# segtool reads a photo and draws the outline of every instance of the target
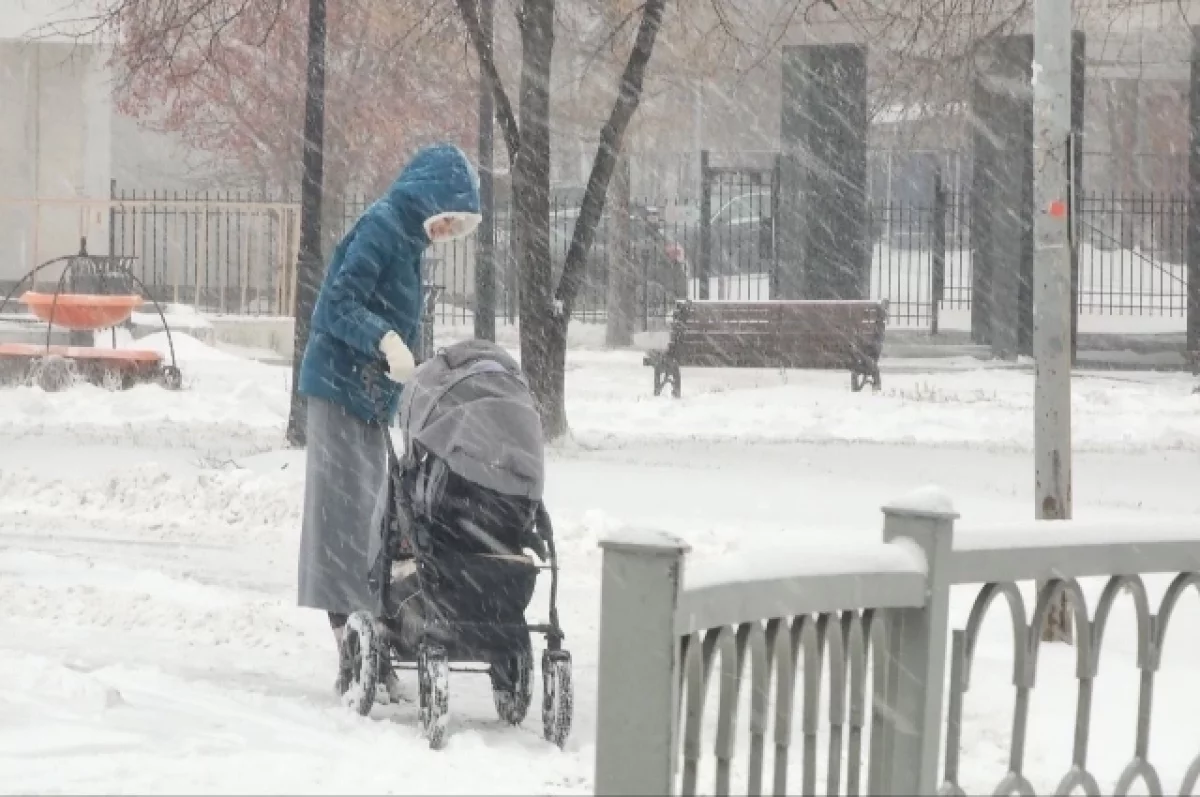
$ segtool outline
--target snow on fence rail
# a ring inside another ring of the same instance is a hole
[[[1103,793],[1087,762],[1093,691],[1105,629],[1118,596],[1132,595],[1140,685],[1133,758],[1104,793],[1125,794],[1139,781],[1150,795],[1166,793],[1148,750],[1152,701],[1165,638],[1179,599],[1192,587],[1200,596],[1200,518],[1145,523],[1032,522],[1017,526],[956,530],[952,507],[929,496],[885,507],[882,543],[766,551],[711,563],[688,563],[688,545],[670,536],[624,534],[601,541],[603,554],[595,788],[596,794],[675,794],[730,793],[735,782],[750,794],[966,794],[960,782],[964,699],[984,620],[999,600],[1012,624],[1013,695],[1007,771],[995,786],[996,794],[1035,794],[1025,770],[1030,694],[1036,685],[1040,632],[1046,616],[1064,592],[1070,596],[1075,628],[1077,699],[1071,761],[1055,793]],[[981,584],[963,628],[951,629],[950,595],[953,585]],[[1192,794],[1200,781],[1200,741],[1193,760],[1177,774],[1180,794]],[[1143,575],[1168,573],[1170,581],[1153,611]],[[1091,612],[1078,578],[1109,576]],[[1031,613],[1017,582],[1039,583]],[[793,718],[800,719],[799,751],[793,752]],[[824,731],[828,755],[818,757],[818,734]],[[800,784],[787,782],[798,768]],[[828,691],[821,689],[826,666]]]

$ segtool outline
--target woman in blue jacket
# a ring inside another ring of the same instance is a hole
[[[299,569],[299,605],[327,611],[339,649],[347,615],[358,610],[374,611],[368,587],[368,545],[382,520],[387,494],[387,455],[384,435],[398,408],[402,386],[413,371],[422,318],[422,255],[428,244],[468,236],[479,223],[478,175],[462,151],[451,144],[426,147],[415,155],[385,195],[367,209],[335,249],[314,308],[309,337],[300,368],[299,391],[307,397],[307,465]],[[336,689],[344,693],[348,676],[343,662]]]

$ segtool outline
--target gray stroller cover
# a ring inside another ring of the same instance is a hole
[[[418,367],[404,389],[398,419],[404,447],[400,463],[402,471],[412,466],[422,450],[440,458],[451,471],[475,484],[505,494],[540,501],[544,485],[544,443],[540,418],[531,393],[517,362],[503,348],[484,340],[468,340],[449,346]]]
[[[419,366],[404,387],[398,417],[402,448],[389,465],[388,505],[378,532],[372,537],[368,560],[375,564],[368,580],[378,599],[389,580],[385,574],[390,566],[385,548],[398,523],[406,522],[399,515],[418,516],[430,511],[446,469],[469,482],[501,494],[541,502],[544,485],[544,442],[540,418],[527,382],[517,362],[501,347],[483,340],[467,340],[445,348]],[[397,494],[405,473],[416,473],[420,478],[406,496]],[[418,468],[426,455],[436,457],[436,468]],[[396,502],[406,503],[401,512]]]

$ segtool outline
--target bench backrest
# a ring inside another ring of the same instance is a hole
[[[887,315],[887,301],[778,300],[747,302],[713,301],[680,301],[676,307],[670,347],[674,357],[681,365],[708,366],[814,368],[848,368],[865,361],[876,361],[880,356]]]

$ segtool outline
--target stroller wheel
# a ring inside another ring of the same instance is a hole
[[[494,702],[498,716],[503,721],[512,725],[519,725],[524,721],[532,700],[532,680],[534,664],[531,646],[526,638],[525,645],[516,653],[497,657],[493,660],[489,672],[492,684]]]
[[[375,700],[378,675],[378,658],[380,653],[373,621],[366,612],[355,612],[349,616],[344,628],[340,654],[340,664],[339,689],[344,683],[345,687],[341,696],[344,704],[362,716],[368,715]]]
[[[446,727],[448,719],[448,690],[449,672],[448,661],[445,649],[440,646],[423,644],[418,653],[418,672],[420,715],[423,730],[428,738],[431,749],[439,749],[444,745]]]
[[[543,653],[542,663],[543,685],[543,724],[544,738],[562,749],[570,733],[573,717],[573,691],[571,675],[571,658],[569,652],[548,650]]]

